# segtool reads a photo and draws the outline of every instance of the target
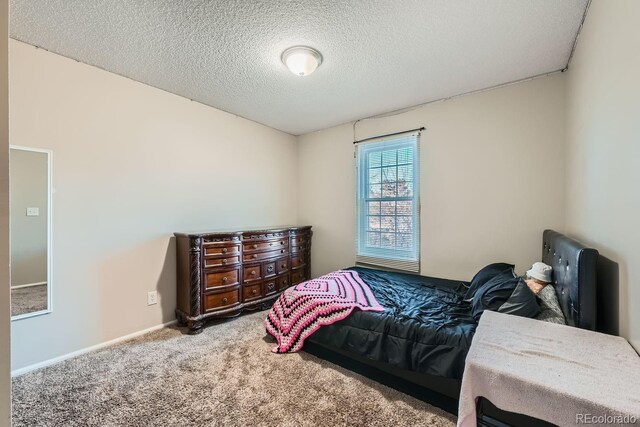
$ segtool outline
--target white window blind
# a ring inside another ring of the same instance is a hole
[[[419,133],[415,132],[367,143],[357,145],[357,211],[356,262],[412,272],[419,272],[419,179],[419,156],[418,149]]]

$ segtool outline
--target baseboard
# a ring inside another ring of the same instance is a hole
[[[26,284],[20,285],[15,285],[11,286],[11,289],[19,289],[23,288],[36,286],[45,285],[47,284],[46,280],[45,282],[39,282]]]
[[[113,345],[144,334],[158,330],[176,323],[178,320],[174,320],[158,325],[136,332],[102,343],[88,347],[63,355],[17,369],[11,371],[11,376],[16,377],[38,369],[56,364],[69,359]]]

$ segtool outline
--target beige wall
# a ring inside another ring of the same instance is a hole
[[[8,109],[9,105],[8,94],[8,0],[0,0],[0,427],[9,427],[11,423],[10,376],[10,305],[9,272],[9,182],[8,156],[9,152]]]
[[[640,350],[640,226],[640,55],[640,28],[636,20],[640,15],[640,2],[633,0],[609,2],[594,0],[591,5],[567,76],[567,193],[568,199],[566,220],[567,232],[597,248],[606,256],[620,265],[620,334],[630,340]]]
[[[10,153],[10,210],[11,286],[47,282],[47,264],[48,170],[48,153],[23,150],[11,148]],[[39,209],[39,216],[26,216],[27,207],[35,207]]]
[[[13,322],[13,369],[20,368],[169,321],[175,318],[175,244],[170,238],[173,232],[217,228],[274,225],[296,222],[296,169],[297,149],[295,137],[133,81],[12,40],[11,45],[11,110],[12,144],[51,149],[53,153],[53,261],[53,314]],[[147,291],[158,290],[159,305],[146,306]]]
[[[477,270],[490,262],[505,261],[515,263],[519,272],[523,272],[534,261],[540,259],[542,230],[546,228],[564,229],[565,161],[564,74],[555,75],[432,104],[394,116],[363,121],[356,124],[356,139],[425,126],[421,139],[421,274],[458,279],[470,279]],[[299,137],[299,221],[314,225],[313,275],[317,275],[353,264],[355,259],[355,173],[352,123]]]

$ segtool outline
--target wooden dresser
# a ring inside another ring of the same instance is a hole
[[[180,325],[188,325],[190,334],[200,333],[205,320],[210,318],[233,317],[248,309],[265,309],[270,307],[274,300],[284,289],[310,278],[311,225],[237,231],[225,231],[194,233],[176,233],[177,269],[177,303],[176,314]]]

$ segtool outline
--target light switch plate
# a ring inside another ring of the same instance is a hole
[[[29,216],[39,216],[39,208],[37,207],[28,207],[26,210],[26,215]]]

